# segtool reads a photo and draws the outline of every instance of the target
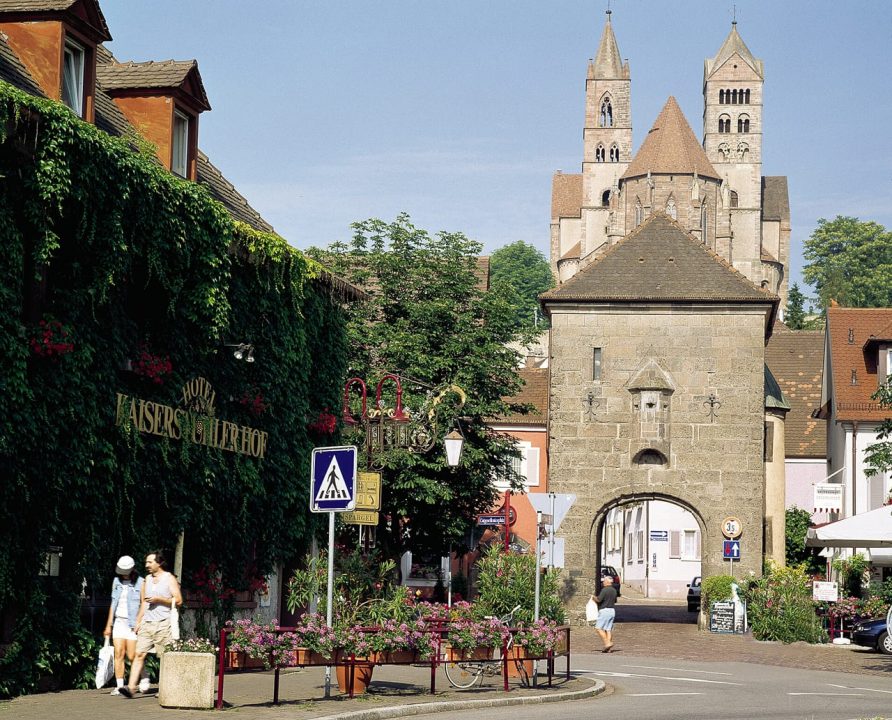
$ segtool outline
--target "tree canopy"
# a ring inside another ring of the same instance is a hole
[[[378,451],[371,460],[382,470],[382,511],[377,540],[391,556],[408,549],[423,553],[441,553],[462,541],[474,516],[489,509],[498,497],[492,481],[492,468],[503,467],[517,452],[514,440],[488,430],[486,420],[510,410],[502,398],[516,393],[520,386],[516,353],[505,346],[515,338],[514,324],[515,313],[508,294],[499,288],[487,292],[480,276],[478,261],[480,245],[453,231],[431,235],[413,225],[404,213],[390,223],[375,219],[355,223],[353,242],[309,251],[340,276],[366,289],[370,299],[347,308],[351,375],[365,379],[373,395],[375,383],[387,373],[399,374],[403,385],[403,403],[415,417],[425,417],[433,409],[435,446],[427,453],[413,453],[402,450]],[[460,467],[446,467],[442,438],[454,425],[458,416],[466,442]],[[431,400],[452,384],[464,389],[468,400],[460,407],[456,393],[446,393],[434,409]],[[383,406],[393,407],[393,383],[386,383]],[[344,437],[362,447],[365,439],[360,435],[351,439],[349,428]]]
[[[541,316],[539,309],[538,295],[552,288],[555,284],[549,263],[538,249],[522,241],[517,241],[495,251],[491,257],[491,272],[493,285],[506,284],[516,297],[509,300],[514,310],[514,318],[515,326],[518,330],[543,329],[547,328],[547,320]]]
[[[875,222],[861,221],[854,217],[838,216],[833,220],[819,219],[817,228],[805,242],[804,255],[806,262],[803,271],[804,280],[815,287],[823,310],[834,300],[844,307],[892,307],[892,232]]]
[[[892,471],[892,376],[888,376],[886,380],[871,397],[878,402],[883,409],[889,411],[889,416],[880,425],[877,431],[877,441],[866,447],[864,452],[865,466],[865,475],[871,477],[885,472]]]

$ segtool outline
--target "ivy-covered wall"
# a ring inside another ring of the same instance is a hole
[[[237,222],[197,184],[178,179],[159,166],[152,155],[76,119],[65,107],[18,92],[0,81],[0,492],[0,607],[5,623],[0,648],[0,696],[34,689],[39,674],[54,674],[67,685],[79,671],[78,642],[89,643],[76,621],[83,578],[96,587],[109,586],[116,558],[125,553],[138,558],[157,547],[173,550],[180,532],[185,532],[184,584],[212,563],[222,572],[217,584],[240,590],[280,562],[302,554],[309,536],[308,497],[309,458],[314,439],[307,429],[323,409],[338,407],[346,353],[341,304],[345,299],[335,280],[277,236],[261,233]],[[132,423],[115,424],[118,393],[177,408],[187,380],[204,377],[215,391],[215,418],[269,433],[263,458],[140,432]],[[61,577],[49,579],[37,574],[49,546],[62,547]],[[255,362],[237,361],[227,343],[253,343]]]

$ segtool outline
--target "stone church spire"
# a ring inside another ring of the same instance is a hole
[[[611,22],[611,11],[607,10],[607,18],[601,38],[597,53],[589,68],[589,79],[607,79],[605,80],[629,79],[629,69],[628,64],[623,65]]]

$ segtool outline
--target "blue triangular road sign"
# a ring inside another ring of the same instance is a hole
[[[356,488],[357,448],[353,446],[318,448],[313,450],[311,468],[310,508],[311,512],[343,512],[353,510],[355,506]]]

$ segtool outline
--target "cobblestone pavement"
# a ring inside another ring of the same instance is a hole
[[[892,658],[857,646],[790,644],[755,641],[751,636],[719,635],[697,630],[695,614],[687,612],[684,603],[652,601],[623,596],[617,606],[617,622],[614,633],[615,651],[629,657],[678,659],[705,662],[737,662],[888,677],[892,682]],[[224,697],[231,708],[226,712],[244,720],[265,720],[269,718],[309,719],[428,702],[462,702],[506,698],[498,678],[488,678],[484,687],[471,690],[452,690],[441,670],[437,680],[437,696],[428,695],[430,678],[427,667],[376,667],[369,695],[351,700],[339,694],[335,683],[331,699],[324,699],[322,668],[283,671],[280,690],[281,706],[272,706],[273,674],[265,672],[227,674]],[[137,711],[141,720],[208,717],[203,711],[163,710],[151,694],[130,700],[108,696],[108,690],[41,694],[0,703],[0,720],[40,720],[61,715],[67,720],[102,720]],[[592,686],[588,680],[576,678],[557,682],[554,688],[522,689],[515,684],[507,696],[517,698],[582,691]],[[574,627],[571,633],[571,650],[575,655],[600,652],[602,644],[591,627]],[[557,671],[566,667],[564,659],[557,660]]]

